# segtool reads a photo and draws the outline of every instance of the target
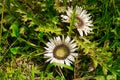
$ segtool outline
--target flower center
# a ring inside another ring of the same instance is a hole
[[[78,17],[76,17],[76,22],[75,26],[78,28],[83,28],[84,24],[83,20]]]
[[[70,51],[68,47],[66,45],[62,44],[57,46],[56,47],[53,52],[54,57],[58,59],[66,59],[70,53]]]

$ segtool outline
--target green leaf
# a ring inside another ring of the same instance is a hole
[[[35,69],[34,65],[32,65],[32,69],[31,76],[31,80],[35,80],[34,77],[35,73]]]
[[[19,49],[19,47],[15,47],[10,49],[11,53],[16,54],[18,53]]]
[[[56,76],[56,80],[66,80],[64,76]]]
[[[12,36],[14,37],[18,37],[19,36],[19,32],[18,28],[19,24],[16,20],[11,26],[10,28],[12,29]]]
[[[2,52],[2,48],[0,46],[0,54]]]
[[[105,80],[104,76],[98,76],[94,78],[96,79],[94,80]]]
[[[116,75],[108,75],[107,78],[107,80],[117,80]]]
[[[73,67],[71,66],[66,65],[64,64],[54,63],[50,63],[49,65],[48,63],[47,70],[53,66],[60,66],[62,68],[63,67],[68,69],[72,71],[73,71]]]
[[[40,80],[44,80],[44,73],[42,72],[40,72]]]

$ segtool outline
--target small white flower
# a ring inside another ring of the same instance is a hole
[[[82,9],[81,7],[76,6],[75,16],[75,20],[74,24],[78,31],[81,36],[83,36],[83,31],[85,34],[86,35],[91,32],[89,31],[92,31],[92,28],[89,27],[93,26],[90,14],[87,14],[87,11]],[[68,10],[66,11],[67,15],[61,15],[62,19],[63,22],[70,23],[71,18],[72,20],[72,16],[74,12],[74,11],[72,7],[68,7]]]
[[[56,62],[55,63],[65,64],[70,66],[70,64],[76,60],[73,58],[79,54],[75,52],[78,48],[76,42],[75,44],[74,40],[71,40],[70,37],[67,36],[65,39],[63,35],[61,40],[60,36],[57,37],[53,37],[55,38],[48,40],[51,41],[46,44],[48,46],[44,48],[46,49],[45,53],[46,52],[44,55],[45,58],[47,58],[49,59],[45,62],[49,62],[50,60],[50,63]]]

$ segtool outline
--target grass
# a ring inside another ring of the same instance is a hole
[[[119,80],[120,78],[120,65],[119,67],[120,61],[120,32],[119,34],[120,28],[120,1],[118,0],[83,0],[85,1],[79,0],[74,0],[70,3],[65,0],[64,1],[64,3],[60,2],[56,0],[44,0],[46,1],[40,0],[3,0],[1,1],[0,2],[0,33],[0,80]],[[45,51],[44,47],[45,47],[50,38],[52,38],[56,36],[61,36],[63,35],[67,36],[68,35],[72,37],[77,43],[79,48],[77,52],[80,54],[74,59],[76,59],[73,65],[70,66],[53,63],[47,63],[45,62],[46,60],[43,55]],[[78,32],[74,29],[74,15],[73,14],[73,18],[70,23],[71,24],[63,23],[61,19],[60,15],[65,13],[67,6],[71,6],[75,7],[76,5],[79,6],[83,7],[83,9],[87,10],[92,16],[93,23],[94,25],[92,28],[93,30],[88,36],[80,37]],[[63,68],[58,67],[63,65]]]

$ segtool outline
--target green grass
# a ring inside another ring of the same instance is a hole
[[[119,80],[120,78],[120,22],[120,0],[73,0],[73,2],[67,4],[67,0],[64,0],[64,3],[60,3],[56,0],[45,0],[47,1],[39,0],[3,0],[1,1],[0,2],[0,80],[90,80]],[[77,52],[79,53],[73,65],[70,66],[53,63],[51,65],[48,61],[48,63],[45,62],[46,60],[43,55],[45,50],[44,48],[49,40],[49,39],[54,37],[57,36],[62,36],[60,35],[71,36],[77,43],[79,48]],[[88,36],[80,37],[78,33],[74,29],[74,16],[76,15],[73,15],[73,19],[71,20],[70,24],[62,23],[60,15],[65,13],[67,6],[71,6],[75,7],[77,5],[82,7],[86,10],[92,15],[93,25],[94,23],[93,30]],[[59,66],[63,66],[63,68],[57,67]]]

